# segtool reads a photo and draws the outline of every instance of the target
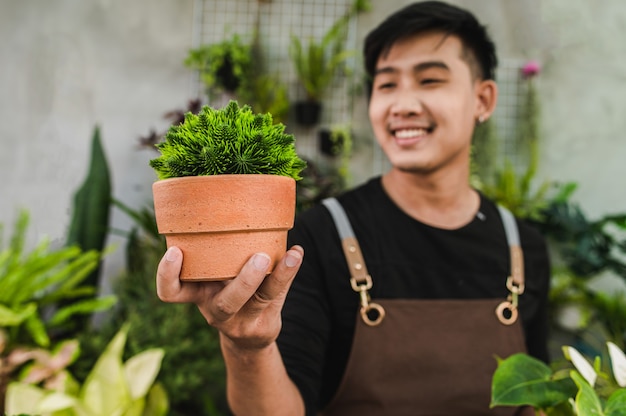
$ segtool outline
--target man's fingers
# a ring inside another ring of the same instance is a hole
[[[225,321],[240,310],[254,295],[266,276],[271,260],[267,254],[263,253],[257,253],[251,257],[243,267],[238,276],[231,281],[215,296],[211,311],[214,318],[220,321]]]
[[[184,302],[181,284],[179,277],[182,265],[183,256],[181,250],[176,247],[170,247],[161,260],[158,266],[156,280],[156,284],[157,294],[160,299],[165,302]]]
[[[288,290],[302,262],[304,254],[304,250],[299,246],[295,246],[288,250],[275,267],[272,275],[265,279],[260,287],[257,291],[257,300],[273,301],[280,297],[284,297]]]

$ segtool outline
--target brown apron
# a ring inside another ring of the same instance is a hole
[[[352,287],[361,296],[361,309],[358,314],[351,352],[342,381],[333,399],[320,415],[327,416],[411,416],[534,415],[532,408],[501,407],[489,410],[492,377],[497,365],[496,357],[504,358],[516,352],[525,352],[525,344],[521,324],[517,317],[518,297],[524,290],[523,261],[515,220],[510,212],[500,208],[511,252],[511,275],[506,283],[511,295],[506,299],[447,300],[383,299],[371,301],[368,291],[373,285],[348,219],[338,201],[332,198],[323,201],[335,220],[350,269]]]

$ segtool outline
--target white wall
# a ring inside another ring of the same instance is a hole
[[[542,96],[544,137],[542,174],[563,181],[576,181],[580,186],[574,197],[591,217],[598,217],[609,213],[626,212],[626,189],[624,178],[626,174],[626,139],[623,135],[626,130],[626,44],[626,1],[594,2],[582,0],[549,0],[542,3],[543,23],[554,28],[555,37],[559,43],[546,54],[546,70],[541,80],[543,88]]]
[[[83,181],[87,169],[93,127],[98,123],[111,170],[115,197],[135,207],[151,202],[150,186],[155,176],[147,163],[157,152],[137,149],[138,137],[148,133],[151,126],[162,130],[167,124],[161,117],[165,111],[184,106],[191,93],[191,73],[181,65],[191,42],[193,0],[106,0],[94,1],[66,0],[45,1],[29,0],[17,1],[1,0],[0,8],[0,144],[4,150],[0,152],[0,176],[4,179],[0,188],[0,222],[5,224],[5,242],[19,208],[27,208],[31,213],[30,239],[37,242],[44,234],[63,244],[69,223],[72,194]],[[117,210],[112,217],[113,227],[129,229],[130,221]],[[115,244],[124,240],[111,238],[109,243]],[[121,259],[121,248],[112,258]]]
[[[160,118],[165,111],[184,106],[194,93],[191,73],[181,63],[192,44],[193,0],[90,0],[20,1],[0,0],[0,143],[5,150],[0,153],[0,221],[9,229],[20,206],[32,211],[32,240],[47,235],[62,242],[69,224],[71,196],[82,181],[87,168],[89,145],[94,124],[99,123],[112,174],[115,197],[137,208],[150,201],[150,186],[154,176],[147,163],[156,154],[136,148],[138,136],[146,134],[152,126],[161,130],[168,124]],[[621,116],[626,105],[623,83],[626,72],[626,1],[605,0],[601,3],[582,0],[459,0],[453,2],[474,10],[491,29],[501,57],[534,58],[544,62],[544,72],[540,75],[543,135],[541,176],[581,184],[575,198],[592,218],[613,212],[626,212],[626,195],[621,184],[626,172],[626,145],[621,141],[626,118]],[[374,11],[359,17],[360,39],[383,17],[408,1],[373,0]],[[372,152],[363,148],[355,164],[356,178],[367,177]],[[361,136],[370,134],[364,102],[359,103],[354,112]],[[128,229],[131,222],[116,210],[112,218],[114,228]],[[119,259],[106,266],[112,275],[121,265]],[[123,240],[114,238],[108,243],[118,243]]]

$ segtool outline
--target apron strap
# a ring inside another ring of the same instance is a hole
[[[380,305],[370,302],[370,296],[368,291],[372,286],[372,280],[369,274],[359,245],[352,227],[345,211],[335,197],[323,199],[322,203],[330,212],[339,234],[351,277],[350,281],[353,289],[361,295],[361,315],[366,324],[373,326],[378,325],[384,317],[384,310]],[[517,320],[518,312],[518,298],[524,291],[524,278],[523,255],[516,219],[510,211],[501,205],[497,205],[503,224],[510,252],[510,275],[507,279],[506,285],[510,292],[506,300],[499,305],[496,310],[496,315],[501,322],[506,325],[511,325]],[[370,317],[370,312],[374,312],[374,318]]]
[[[525,288],[523,255],[516,219],[510,211],[501,205],[497,205],[504,227],[510,252],[510,273],[506,285],[509,290],[509,294],[506,301],[502,302],[496,309],[496,314],[501,323],[507,325],[511,325],[516,321],[518,313],[517,309],[519,296],[523,293]]]
[[[362,318],[367,325],[375,326],[381,323],[385,315],[385,311],[379,304],[370,302],[369,290],[372,286],[372,280],[369,274],[359,245],[345,211],[341,205],[336,199],[331,197],[322,201],[330,213],[334,221],[340,237],[344,254],[347,261],[351,277],[350,281],[353,290],[360,294],[361,306],[360,312]]]

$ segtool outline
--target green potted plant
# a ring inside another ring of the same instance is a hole
[[[332,25],[319,42],[311,38],[306,46],[297,36],[292,36],[289,50],[289,54],[295,68],[297,78],[306,92],[306,98],[295,103],[295,116],[298,123],[305,126],[312,126],[319,122],[322,106],[322,99],[325,92],[331,84],[338,72],[342,70],[347,71],[345,63],[348,58],[353,55],[354,51],[345,50],[345,43],[350,19],[358,13],[370,9],[369,0],[355,0],[349,11]]]
[[[156,144],[161,156],[149,161],[159,179],[153,185],[155,214],[159,232],[165,234],[167,245],[181,248],[184,258],[181,273],[181,280],[221,280],[233,278],[252,254],[262,250],[270,255],[274,263],[285,253],[287,231],[292,227],[295,214],[295,183],[306,164],[296,153],[294,136],[285,133],[285,125],[274,122],[270,113],[255,114],[247,104],[241,107],[235,100],[219,110],[205,105],[198,114],[186,113],[184,123],[170,127],[163,142]]]
[[[207,95],[211,96],[213,92],[225,92],[233,94],[240,90],[245,90],[253,67],[252,45],[243,42],[238,33],[218,43],[204,45],[190,50],[184,62],[186,66],[199,71],[200,77],[207,91]]]
[[[621,349],[614,343],[606,342],[611,365],[609,370],[600,357],[596,357],[592,364],[576,349],[570,346],[563,346],[564,357],[573,364],[573,368],[552,368],[541,361],[524,353],[514,354],[500,361],[492,379],[492,406],[532,406],[540,414],[566,416],[589,416],[594,415],[617,416],[626,414],[626,357]]]

